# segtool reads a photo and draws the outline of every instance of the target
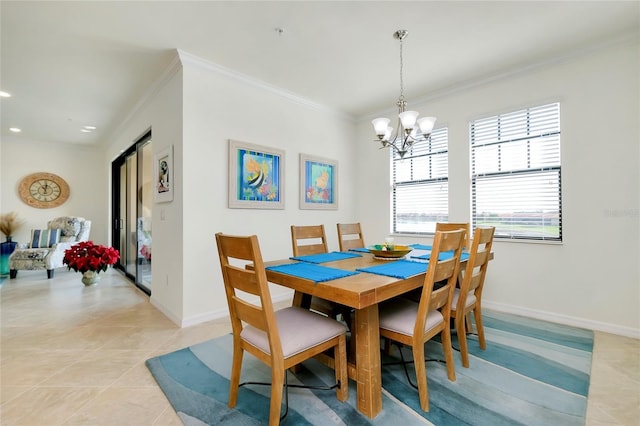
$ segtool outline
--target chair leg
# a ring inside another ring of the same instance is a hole
[[[456,380],[451,339],[451,331],[449,326],[445,326],[441,334],[442,345],[445,357],[446,364],[447,368],[447,376],[450,381],[454,381]],[[449,324],[449,318],[446,317],[445,324]]]
[[[466,325],[466,315],[463,315],[455,317],[455,326],[459,344],[460,348],[461,359],[463,367],[468,368],[469,366],[468,348],[467,344],[465,323]]]
[[[347,366],[345,361],[346,359],[346,336],[342,335],[339,339],[339,343],[334,349],[335,374],[336,380],[340,385],[336,392],[337,399],[340,401],[346,401],[348,397],[348,379]]]
[[[424,344],[414,344],[412,349],[413,349],[414,364],[418,386],[418,390],[420,405],[423,411],[428,412],[429,410],[429,399],[427,383],[427,377],[426,364],[424,361]]]
[[[15,279],[17,276],[17,272],[19,272],[15,269],[10,269],[10,279]]]
[[[229,398],[228,406],[231,408],[235,407],[237,402],[239,385],[243,358],[243,350],[240,345],[234,343],[233,352],[232,368],[230,377]]]
[[[474,315],[478,337],[480,348],[485,351],[486,348],[486,344],[482,319],[480,301],[478,300],[474,309]]]
[[[47,269],[47,277],[48,279],[52,279],[54,276],[54,269]]]
[[[469,333],[473,333],[473,325],[471,319],[471,312],[470,312],[465,316],[466,320],[466,328]]]
[[[284,378],[285,370],[280,366],[272,365],[272,373],[271,396],[270,405],[269,426],[275,426],[279,425],[281,417],[281,409],[284,386]]]

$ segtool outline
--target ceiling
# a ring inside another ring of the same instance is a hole
[[[11,98],[1,98],[1,139],[82,144],[105,144],[136,103],[173,60],[177,49],[357,119],[393,107],[399,93],[399,44],[392,34],[399,29],[408,29],[409,35],[404,42],[404,88],[407,101],[428,97],[465,84],[553,60],[600,45],[639,36],[640,2],[636,1],[410,1],[257,1],[0,1],[1,39],[0,90],[11,93]],[[97,126],[93,132],[81,133],[82,126]],[[23,129],[21,133],[8,132],[9,126]]]

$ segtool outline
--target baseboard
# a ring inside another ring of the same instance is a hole
[[[591,330],[604,332],[632,338],[640,339],[640,329],[636,329],[607,323],[580,318],[544,311],[492,302],[483,300],[482,307],[486,309],[544,320],[552,322]]]
[[[150,303],[163,314],[169,319],[177,325],[180,326],[181,322],[180,318],[176,317],[172,312],[154,298],[152,293],[149,299]]]

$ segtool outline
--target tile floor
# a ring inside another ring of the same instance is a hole
[[[53,280],[47,280],[45,271],[20,271],[16,280],[5,279],[0,285],[1,308],[0,385],[0,424],[4,426],[85,425],[156,425],[169,426],[182,424],[144,364],[146,359],[228,333],[231,329],[228,320],[224,319],[180,329],[152,306],[145,295],[112,269],[101,275],[101,282],[96,286],[86,288],[81,284],[79,274],[59,268]],[[596,336],[593,366],[587,413],[587,425],[640,425],[640,340],[633,339],[597,332]]]

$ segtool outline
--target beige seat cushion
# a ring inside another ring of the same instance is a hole
[[[275,312],[284,358],[288,358],[318,344],[329,340],[341,334],[346,332],[346,327],[337,321],[298,307],[289,307]],[[247,324],[240,334],[241,338],[268,354],[270,353],[269,343],[265,332]]]
[[[460,295],[460,290],[456,288],[452,302],[451,309],[452,311],[456,311],[456,309]],[[474,293],[469,293],[465,301],[465,308],[466,308],[472,305],[476,302],[476,297]]]
[[[380,328],[403,334],[409,336],[413,335],[419,304],[407,299],[401,298],[396,298],[380,305],[379,318]],[[440,311],[435,310],[428,313],[425,328],[425,333],[443,322],[444,319]]]

